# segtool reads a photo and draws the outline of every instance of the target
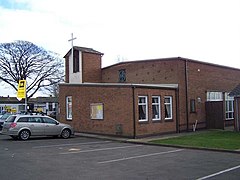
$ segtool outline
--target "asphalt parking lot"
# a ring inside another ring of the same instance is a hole
[[[82,137],[76,137],[68,139],[52,138],[33,138],[27,141],[16,141],[4,135],[0,135],[0,179],[5,180],[14,179],[21,180],[32,179],[30,180],[47,179],[56,180],[65,179],[69,180],[88,179],[118,179],[132,179],[144,180],[159,179],[230,179],[240,179],[240,154],[199,150],[195,150],[175,148],[129,143],[124,143],[108,140],[104,140]]]

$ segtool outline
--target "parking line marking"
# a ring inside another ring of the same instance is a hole
[[[75,152],[70,152],[58,153],[64,155],[66,154],[70,154],[83,153],[89,152],[104,151],[109,150],[122,149],[126,148],[139,147],[144,145],[132,145],[130,146],[124,146],[116,147],[106,148],[94,149],[90,150],[86,150]]]
[[[216,173],[206,176],[196,179],[198,180],[202,180],[210,178],[224,173],[234,170],[240,168],[240,165],[234,167],[221,171],[220,171]]]
[[[183,149],[179,149],[170,151],[155,153],[142,155],[129,157],[125,158],[115,159],[106,161],[98,162],[100,164],[104,164],[109,163],[122,161],[127,160],[141,158],[152,156],[161,155],[166,154],[179,152],[185,150]]]
[[[112,141],[96,141],[94,142],[81,143],[77,143],[65,144],[51,145],[41,146],[37,146],[31,148],[35,149],[43,148],[58,147],[65,146],[80,145],[84,145],[97,144],[108,143]]]

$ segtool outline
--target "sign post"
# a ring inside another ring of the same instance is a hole
[[[17,94],[17,98],[20,99],[20,100],[25,98],[25,112],[27,112],[27,99],[26,95],[27,97],[26,90],[26,80],[19,80],[18,89]]]

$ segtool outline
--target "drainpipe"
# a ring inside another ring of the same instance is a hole
[[[235,130],[238,131],[240,130],[239,125],[239,111],[238,98],[236,98],[236,125]]]
[[[189,85],[188,76],[188,66],[186,58],[185,60],[185,89],[186,103],[186,114],[187,128],[186,130],[189,131],[189,118],[188,103],[188,83]]]
[[[135,100],[135,86],[132,86],[132,94],[133,108],[133,137],[135,140],[136,136],[136,115],[135,112],[136,114],[135,109],[135,103],[136,105]]]
[[[179,133],[180,133],[180,128],[179,124],[180,126],[179,119],[179,89],[177,88],[176,92],[175,90],[176,102],[176,132]]]

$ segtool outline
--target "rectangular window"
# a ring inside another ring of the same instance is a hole
[[[230,120],[234,119],[234,97],[230,97],[227,92],[225,95],[225,97],[226,115],[226,120]]]
[[[148,121],[148,111],[147,100],[147,96],[139,96],[138,99],[138,103],[139,117],[139,121]]]
[[[91,119],[101,119],[99,120],[103,119],[103,104],[101,103],[94,103],[90,105],[91,107],[91,115],[90,113]]]
[[[221,92],[207,92],[207,101],[223,101],[223,93]]]
[[[160,105],[160,96],[152,96],[152,120],[161,120],[161,116]]]
[[[73,57],[73,73],[79,72],[79,51],[78,50],[74,50]]]
[[[72,120],[72,96],[67,96],[66,99],[66,112],[67,120]]]
[[[48,110],[51,111],[52,111],[53,107],[52,109],[52,103],[48,103]]]
[[[165,119],[172,119],[172,97],[170,96],[165,96],[164,99],[165,115]]]
[[[195,99],[191,99],[190,102],[190,111],[191,113],[195,113],[196,112],[196,108]]]

